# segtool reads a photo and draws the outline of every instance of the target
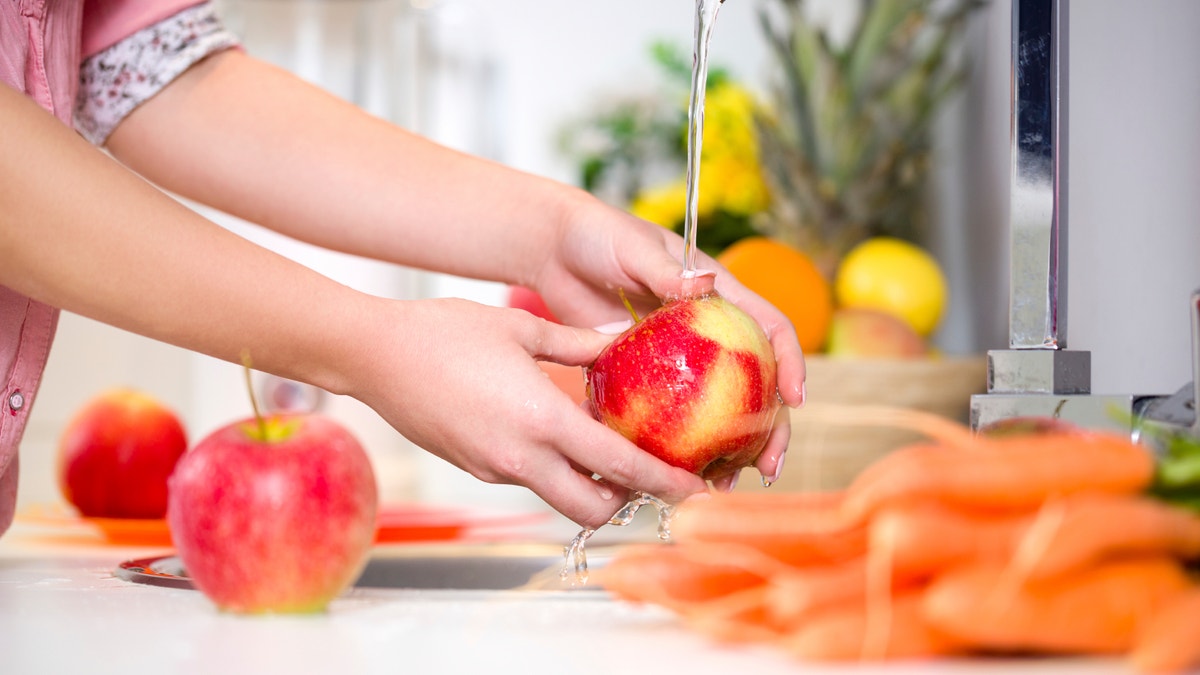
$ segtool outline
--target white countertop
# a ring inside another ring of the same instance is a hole
[[[18,526],[0,541],[0,672],[8,675],[74,673],[134,675],[140,673],[338,673],[520,673],[524,675],[603,675],[632,672],[648,674],[752,672],[756,675],[842,673],[1012,673],[1128,673],[1123,664],[1114,660],[1038,660],[892,664],[867,667],[804,665],[773,649],[721,646],[680,627],[666,611],[616,602],[601,592],[508,592],[352,589],[322,615],[298,617],[243,617],[219,613],[200,592],[129,583],[112,575],[119,562],[170,551],[71,544],[27,537]]]

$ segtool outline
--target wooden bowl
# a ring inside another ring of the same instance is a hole
[[[783,475],[770,489],[784,491],[830,490],[844,488],[865,467],[891,450],[920,439],[918,435],[905,431],[879,427],[833,424],[822,419],[822,406],[885,405],[928,411],[967,424],[969,416],[970,396],[986,391],[986,355],[959,357],[942,356],[917,359],[833,359],[820,356],[807,356],[807,403],[802,409],[790,411],[792,430]],[[737,486],[739,490],[763,490],[756,471],[748,469]]]

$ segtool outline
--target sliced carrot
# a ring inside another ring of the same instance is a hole
[[[1200,667],[1200,586],[1193,586],[1167,600],[1141,627],[1130,658],[1131,665],[1136,672],[1158,674],[1186,672]]]
[[[887,552],[894,575],[904,579],[928,578],[956,565],[991,561],[1000,563],[1009,560],[1033,518],[1029,511],[998,514],[955,508],[935,500],[894,504],[880,510],[870,523],[869,532],[870,550],[876,554]]]
[[[925,658],[955,654],[961,651],[959,644],[947,635],[931,626],[922,613],[922,589],[909,589],[892,596],[889,609],[881,615],[872,616],[868,604],[859,600],[838,604],[816,614],[801,624],[798,629],[782,638],[779,643],[786,651],[804,660],[841,661]]]
[[[989,509],[1035,508],[1048,497],[1087,491],[1130,494],[1140,492],[1149,485],[1154,473],[1154,461],[1149,451],[1118,434],[1082,431],[996,438],[978,437],[970,448],[922,443],[896,450],[867,467],[848,487],[842,512],[853,522],[864,522],[886,505],[920,498],[935,499],[962,506]]]
[[[671,522],[672,539],[680,544],[716,542],[738,544],[754,548],[781,561],[794,565],[818,564],[848,560],[862,555],[866,549],[866,529],[860,525],[848,525],[841,515],[842,497],[840,493],[749,493],[715,494],[709,500],[687,502],[679,508]]]
[[[1161,602],[1189,586],[1187,578],[1179,561],[1163,556],[1110,561],[1077,571],[1071,575],[1038,583],[1012,584],[1004,567],[995,565],[970,566],[945,573],[932,582],[923,602],[923,614],[933,626],[975,649],[1060,654],[1107,654],[1127,652],[1133,644],[1136,629]]]
[[[1047,501],[1017,550],[1015,564],[1029,579],[1041,579],[1064,574],[1093,563],[1107,556],[1135,554],[1163,554],[1185,559],[1200,558],[1200,514],[1147,497],[1093,493],[1085,493]]]

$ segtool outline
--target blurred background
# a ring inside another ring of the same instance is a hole
[[[602,118],[616,101],[670,91],[664,83],[664,44],[690,58],[695,5],[693,0],[611,0],[602,4],[548,0],[221,0],[220,7],[249,52],[280,65],[381,116],[455,147],[577,185],[585,176],[580,150],[588,139],[579,129]],[[1088,0],[1070,6],[1070,142],[1069,347],[1092,352],[1094,393],[1171,394],[1191,378],[1187,295],[1200,284],[1200,80],[1191,70],[1200,58],[1194,30],[1200,23],[1200,3],[1184,0]],[[927,338],[938,354],[975,356],[1007,346],[1010,4],[994,0],[965,15],[945,56],[965,77],[934,111],[929,124],[927,225],[919,238],[944,270],[949,291],[938,327]],[[194,439],[250,411],[238,368],[65,314],[22,449],[22,503],[57,501],[52,468],[57,437],[70,414],[99,390],[123,384],[149,391],[178,409]],[[375,459],[385,497],[541,508],[539,500],[519,489],[486,485],[413,447],[355,401],[325,397],[324,407],[356,430]],[[319,251],[201,208],[211,219],[364,291],[397,298],[460,296],[491,304],[505,304],[508,288],[399,268]],[[766,100],[782,77],[758,17],[765,5],[793,4],[769,0],[731,0],[720,9],[710,59],[728,81]],[[862,11],[858,2],[810,0],[804,9],[806,19],[835,41],[845,40]]]

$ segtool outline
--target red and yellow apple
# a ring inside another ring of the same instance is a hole
[[[168,520],[175,546],[187,572],[197,588],[223,610],[238,613],[300,613],[324,611],[330,601],[350,586],[361,572],[374,539],[378,490],[369,457],[354,436],[339,423],[320,415],[280,415],[263,419],[255,418],[222,427],[205,438],[182,458],[171,480]]]
[[[186,432],[176,413],[150,394],[130,389],[114,389],[100,393],[78,410],[65,427],[59,443],[57,469],[59,487],[66,500],[85,517],[160,519],[166,514],[168,497],[168,479],[187,447]]]
[[[754,463],[764,447],[780,405],[776,392],[776,363],[770,343],[760,326],[740,309],[715,293],[673,300],[651,312],[614,340],[598,357],[587,373],[588,396],[599,419],[646,451],[667,462],[711,480],[732,474]]]
[[[836,310],[832,318],[826,344],[826,354],[831,357],[864,358],[916,358],[926,355],[928,351],[927,343],[907,322],[891,314],[876,310],[856,308],[843,308]]]

